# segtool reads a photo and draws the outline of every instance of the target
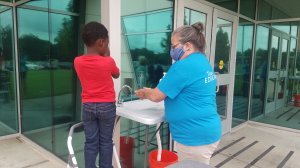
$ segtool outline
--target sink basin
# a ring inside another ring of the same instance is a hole
[[[117,115],[144,124],[148,125],[152,125],[160,123],[164,121],[164,105],[163,101],[158,103],[153,102],[149,100],[133,100],[135,101],[124,102],[122,106],[118,107],[117,108]]]

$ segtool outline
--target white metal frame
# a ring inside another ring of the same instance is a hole
[[[282,78],[284,78],[285,82],[284,83],[284,90],[283,98],[277,100],[276,109],[283,107],[284,107],[285,103],[286,105],[287,99],[287,91],[288,75],[289,58],[290,50],[290,46],[291,38],[288,36],[284,34],[281,34],[281,50],[280,54],[282,55],[283,40],[286,40],[287,42],[287,53],[285,69],[281,69],[282,59],[282,57],[280,57],[280,68],[279,81]],[[279,88],[279,83],[278,81],[278,90]]]
[[[269,45],[269,49],[270,49],[269,53],[268,60],[271,60],[272,52],[272,37],[274,36],[278,37],[279,41],[278,47],[277,64],[276,70],[271,70],[270,68],[272,65],[271,61],[268,61],[268,77],[266,83],[266,87],[267,91],[265,97],[265,114],[267,114],[276,110],[284,106],[286,101],[286,94],[287,96],[286,90],[288,79],[288,67],[289,55],[290,41],[290,37],[287,35],[278,31],[274,30],[272,30],[270,34]],[[287,54],[286,69],[281,69],[282,55],[282,50],[283,40],[287,40],[288,47],[287,50]],[[274,95],[274,99],[272,102],[268,102],[268,100],[269,88],[268,83],[270,79],[276,80],[275,81],[274,91],[272,91]],[[279,83],[281,78],[285,78],[284,89],[284,93],[283,98],[278,99],[279,87],[280,87]]]
[[[207,45],[205,51],[207,56],[210,57],[210,53],[211,49],[210,50],[211,34],[212,20],[213,8],[195,1],[191,0],[178,0],[178,7],[176,13],[176,18],[175,18],[177,22],[174,25],[174,30],[179,27],[184,25],[184,11],[185,7],[198,11],[202,13],[206,14],[206,15],[205,36]]]
[[[236,60],[236,45],[237,35],[238,17],[234,15],[222,11],[206,5],[201,2],[197,2],[193,0],[178,0],[178,4],[177,4],[175,12],[176,16],[175,18],[176,22],[174,28],[175,29],[180,26],[184,25],[184,9],[187,8],[206,14],[206,18],[205,33],[207,46],[206,49],[206,54],[210,60],[211,65],[214,66],[215,52],[215,48],[217,28],[217,18],[223,19],[232,22],[231,46],[230,47],[230,66],[228,74],[218,75],[218,81],[220,85],[227,85],[228,91],[226,103],[226,112],[225,116],[222,121],[223,134],[230,132],[231,128],[232,120],[233,98],[234,84],[235,66]]]
[[[267,73],[268,73],[266,82],[266,86],[265,103],[265,114],[276,110],[276,102],[277,82],[279,70],[278,71],[279,61],[279,56],[281,48],[280,49],[281,43],[281,36],[279,32],[275,31],[271,31],[269,38],[269,44],[268,48],[270,49],[268,55],[268,60],[271,60],[269,61],[268,62],[268,69]],[[271,70],[272,63],[271,62],[272,52],[273,40],[273,36],[278,37],[278,48],[277,61],[277,65],[276,70]],[[269,88],[270,90],[269,81],[271,80],[275,80],[274,89],[274,91],[271,91],[273,95],[274,98],[273,101],[269,102],[268,103]]]
[[[232,30],[231,39],[229,64],[228,68],[228,73],[226,74],[219,74],[218,76],[219,84],[220,86],[225,85],[227,85],[227,93],[226,108],[225,117],[222,121],[222,125],[223,133],[226,133],[231,131],[232,120],[233,102],[235,72],[236,60],[236,55],[237,35],[238,21],[238,17],[225,12],[221,11],[217,9],[214,9],[213,16],[212,38],[211,45],[211,56],[210,61],[212,66],[214,66],[215,58],[216,36],[218,30],[217,29],[217,20],[218,18],[226,20],[232,22]]]

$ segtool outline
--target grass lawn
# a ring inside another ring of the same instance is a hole
[[[60,70],[31,70],[27,72],[24,86],[22,86],[24,90],[24,99],[38,98],[41,97],[47,97],[51,96],[51,71],[53,74],[53,79],[52,83],[53,83],[54,96],[69,93],[71,93],[73,85],[72,76],[72,70],[64,70],[58,69]]]

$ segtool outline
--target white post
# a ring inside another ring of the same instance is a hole
[[[121,0],[102,0],[101,3],[101,23],[105,25],[107,28],[109,32],[110,48],[110,54],[111,54],[120,70],[121,72]],[[115,128],[114,141],[118,152],[119,154],[120,130],[120,122],[119,121]],[[118,80],[114,80],[114,86],[116,93],[118,93],[121,87],[121,75]],[[113,163],[114,167],[118,167],[117,166],[115,159],[113,159]]]

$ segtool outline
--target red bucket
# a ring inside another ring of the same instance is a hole
[[[298,95],[294,95],[294,106],[299,107],[300,107],[300,94],[296,94]]]
[[[178,160],[178,156],[173,152],[166,150],[162,150],[161,159],[161,161],[157,161],[157,158],[158,150],[154,150],[150,152],[149,157],[149,162],[150,168],[163,168],[167,167],[167,166],[177,162]]]
[[[134,138],[130,137],[121,136],[120,139],[120,156],[122,168],[131,168],[135,167],[133,165],[134,156],[133,154],[134,146]]]

